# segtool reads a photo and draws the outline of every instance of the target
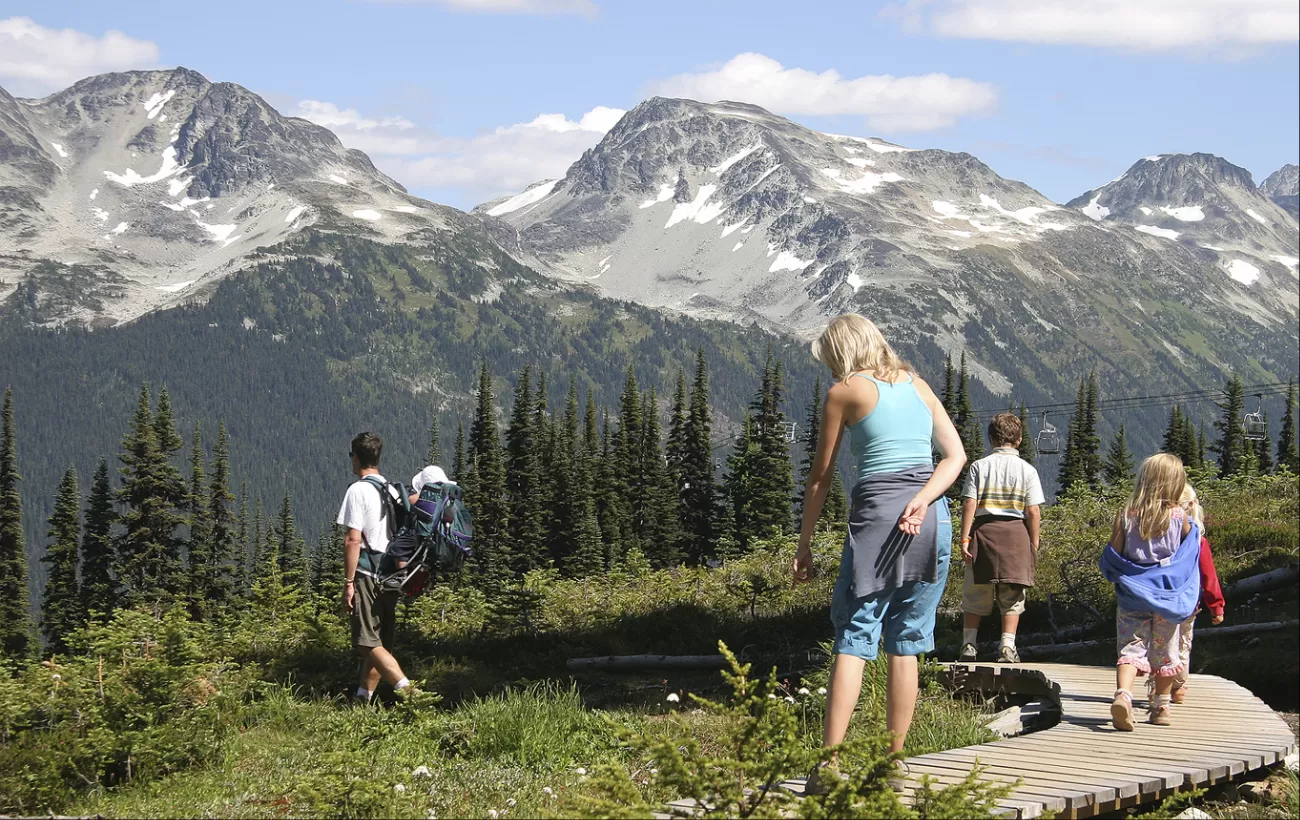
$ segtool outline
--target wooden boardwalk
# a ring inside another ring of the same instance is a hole
[[[956,684],[981,690],[1046,695],[1060,705],[1060,721],[1050,728],[996,742],[908,758],[911,781],[927,774],[943,785],[959,782],[977,761],[985,767],[984,780],[1021,783],[1001,804],[1007,817],[1034,818],[1049,810],[1064,818],[1082,818],[1159,800],[1178,790],[1214,784],[1280,761],[1296,751],[1295,735],[1273,710],[1243,687],[1217,676],[1191,675],[1186,703],[1173,705],[1173,726],[1161,727],[1145,722],[1147,700],[1142,681],[1135,692],[1135,732],[1119,732],[1111,725],[1110,708],[1115,689],[1115,668],[1048,663],[994,664],[947,664]]]
[[[1062,818],[1083,818],[1160,800],[1177,791],[1215,784],[1277,762],[1296,752],[1295,735],[1273,710],[1243,687],[1217,676],[1191,675],[1186,703],[1173,706],[1173,726],[1162,727],[1146,723],[1146,694],[1141,682],[1135,694],[1135,732],[1117,732],[1111,724],[1110,707],[1115,689],[1115,668],[1046,663],[1006,665],[946,663],[955,684],[961,688],[1041,696],[1059,704],[1060,722],[1049,728],[995,742],[907,758],[912,783],[927,775],[939,785],[959,783],[977,762],[984,767],[984,780],[1021,784],[999,803],[1003,817],[1036,818],[1049,811]],[[669,804],[676,816],[693,814],[693,800]],[[802,794],[803,780],[790,780],[781,785]]]

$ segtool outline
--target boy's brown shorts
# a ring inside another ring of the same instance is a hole
[[[395,636],[396,618],[396,607],[400,590],[381,590],[375,579],[357,572],[354,582],[354,605],[350,620],[353,646],[358,648],[391,647]]]

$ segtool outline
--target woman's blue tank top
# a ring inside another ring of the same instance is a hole
[[[850,436],[850,445],[857,467],[859,480],[872,474],[897,471],[916,466],[933,463],[932,446],[933,414],[917,392],[910,374],[907,381],[892,384],[864,374],[851,374],[876,383],[879,396],[876,406],[862,419],[847,426]]]

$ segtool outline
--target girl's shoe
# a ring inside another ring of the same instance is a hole
[[[1116,692],[1111,707],[1111,715],[1114,726],[1118,731],[1133,732],[1135,727],[1133,720],[1133,706],[1131,694],[1121,690]]]
[[[1184,684],[1175,683],[1170,694],[1171,703],[1180,704],[1184,703],[1186,696],[1186,685]]]
[[[816,765],[810,773],[805,783],[804,794],[809,796],[826,795],[834,788],[837,779],[842,780],[848,779],[837,768],[828,763]]]
[[[1168,726],[1172,725],[1171,714],[1171,708],[1167,703],[1157,708],[1152,708],[1149,713],[1149,722],[1154,725],[1164,726]]]

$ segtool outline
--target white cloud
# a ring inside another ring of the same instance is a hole
[[[593,0],[370,0],[370,2],[397,4],[435,4],[459,11],[493,13],[546,14],[577,14],[592,15],[596,13],[597,8]]]
[[[1205,47],[1231,50],[1276,43],[1293,43],[1300,39],[1300,6],[1293,0],[910,0],[887,8],[881,14],[901,19],[908,29],[932,33],[944,37],[1108,47],[1147,50]]]
[[[117,31],[109,31],[98,37],[72,29],[48,29],[25,17],[11,17],[0,21],[0,80],[9,91],[21,95],[37,95],[59,90],[82,78],[110,71],[151,68],[158,64],[159,47],[153,42],[136,39]]]
[[[936,73],[916,76],[871,75],[849,79],[832,70],[819,73],[800,68],[787,68],[772,58],[756,53],[743,53],[714,70],[676,75],[653,85],[654,93],[711,102],[728,100],[753,103],[783,114],[800,115],[863,115],[871,128],[883,131],[911,131],[930,130],[950,126],[963,116],[986,113],[995,107],[998,95],[991,84]]]
[[[352,109],[341,109],[332,103],[307,100],[299,102],[292,113],[333,130],[345,145],[365,151],[380,169],[409,188],[458,188],[464,198],[459,204],[470,205],[505,194],[517,193],[538,180],[561,177],[582,152],[595,145],[625,112],[620,109],[598,106],[574,121],[562,114],[544,113],[528,122],[499,127],[491,131],[467,138],[446,137],[419,127],[401,117],[367,117]]]

